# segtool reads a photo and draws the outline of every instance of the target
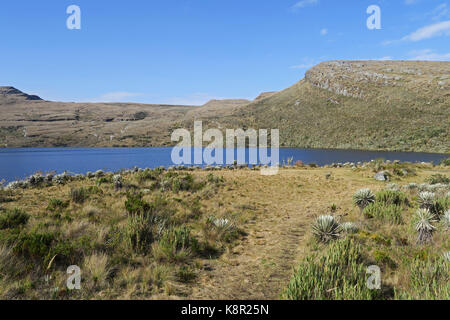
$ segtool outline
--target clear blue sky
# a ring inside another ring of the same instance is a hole
[[[291,0],[127,0],[70,0],[15,0],[2,2],[0,10],[0,85],[12,85],[25,92],[37,94],[46,99],[61,101],[132,101],[150,103],[175,103],[200,104],[212,98],[253,98],[261,92],[284,89],[301,79],[309,67],[324,60],[343,59],[393,59],[450,60],[450,1],[442,0]],[[381,30],[370,30],[366,27],[367,7],[373,4],[381,6]],[[81,30],[68,30],[66,8],[73,3],[81,8]]]

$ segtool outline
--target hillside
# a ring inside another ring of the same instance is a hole
[[[329,148],[410,151],[450,153],[450,62],[394,61],[331,61],[320,64],[307,71],[305,78],[283,91],[263,93],[253,101],[235,99],[210,101],[203,106],[177,106],[122,103],[64,103],[35,100],[13,88],[0,87],[0,136],[2,147],[55,146],[157,146],[171,145],[170,136],[173,129],[181,127],[192,128],[194,120],[205,120],[204,127],[235,128],[280,128],[280,145],[286,147]]]
[[[279,128],[282,147],[330,148],[437,152],[450,153],[450,62],[410,62],[364,61],[354,62],[332,61],[319,64],[308,71],[304,79],[285,90],[241,108],[228,118],[224,119],[227,123],[259,128]]]

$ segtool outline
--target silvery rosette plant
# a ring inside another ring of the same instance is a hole
[[[123,179],[121,175],[119,174],[115,175],[114,175],[112,179],[114,186],[114,187],[116,191],[122,188],[123,184]]]
[[[353,222],[345,222],[340,225],[340,226],[343,232],[349,234],[355,233],[358,232],[359,229],[357,225]]]
[[[445,260],[447,260],[445,261],[450,262],[450,251],[446,252],[443,254],[444,261]]]
[[[419,244],[424,244],[430,242],[432,239],[433,233],[436,228],[433,224],[436,220],[435,215],[427,209],[417,209],[415,216],[415,228],[418,233],[418,238],[417,240]]]
[[[354,204],[358,206],[360,208],[361,212],[366,206],[375,201],[375,196],[371,190],[367,188],[365,188],[357,191],[353,196],[353,200]]]
[[[322,215],[317,218],[314,222],[312,226],[313,234],[318,241],[326,243],[339,237],[342,231],[342,229],[337,221],[333,216],[327,215]]]
[[[445,212],[442,217],[441,220],[442,225],[445,227],[443,228],[450,229],[450,209],[446,211]]]
[[[418,196],[418,201],[420,205],[420,208],[425,209],[431,210],[433,207],[435,199],[435,195],[433,192],[425,191],[424,192],[420,192]]]
[[[225,231],[234,229],[234,224],[229,220],[225,218],[221,218],[209,217],[208,222],[209,220],[209,223],[216,227],[218,229]]]

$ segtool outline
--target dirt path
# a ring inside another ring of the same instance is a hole
[[[278,299],[282,290],[286,285],[299,259],[306,244],[309,225],[314,217],[319,212],[324,212],[327,208],[313,200],[323,196],[307,186],[320,183],[332,191],[334,183],[325,181],[324,173],[318,170],[317,175],[306,177],[302,172],[298,171],[285,171],[274,177],[262,177],[255,174],[254,178],[256,183],[250,184],[260,186],[260,190],[247,190],[245,185],[239,186],[235,193],[241,195],[241,201],[250,199],[259,204],[258,217],[254,222],[245,225],[245,230],[248,234],[242,243],[216,261],[204,260],[205,265],[211,270],[200,279],[189,298],[196,299]]]

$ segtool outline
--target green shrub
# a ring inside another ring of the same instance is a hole
[[[158,179],[161,173],[159,170],[155,169],[155,170],[146,169],[137,173],[136,174],[136,178],[139,183],[141,183],[149,180],[154,181]]]
[[[10,190],[5,190],[1,189],[1,181],[0,183],[0,203],[10,202],[14,201],[13,196],[13,192]]]
[[[196,277],[197,276],[194,269],[192,267],[183,265],[183,266],[180,267],[176,273],[176,275],[180,282],[189,283],[193,281]]]
[[[112,183],[112,178],[110,177],[101,177],[96,180],[97,187],[98,186],[99,186],[103,184]]]
[[[0,215],[0,230],[19,227],[19,226],[27,224],[28,221],[30,217],[27,213],[24,212],[19,209],[16,208],[12,210],[6,210],[5,212],[1,212]]]
[[[394,205],[398,206],[407,205],[409,204],[409,202],[406,195],[402,192],[393,190],[385,190],[378,192],[376,195],[375,202],[384,203],[382,204],[389,205]]]
[[[191,236],[189,227],[184,226],[180,227],[171,228],[165,231],[162,235],[159,241],[160,249],[169,260],[176,260],[177,254],[181,251],[192,253],[198,251],[199,247],[198,242],[195,238]]]
[[[56,238],[51,247],[48,254],[44,259],[44,265],[48,265],[49,262],[54,258],[55,262],[65,265],[76,264],[80,262],[85,255],[89,255],[94,248],[94,244],[91,237],[87,235],[74,239],[60,239]]]
[[[387,205],[379,202],[375,202],[367,206],[363,211],[363,215],[368,218],[375,218],[383,221],[387,221],[393,224],[400,224],[403,222],[402,215],[402,209],[400,206],[392,204]]]
[[[68,207],[69,205],[70,204],[66,201],[63,201],[59,199],[55,198],[51,198],[48,202],[47,210],[51,211],[55,211],[64,209]]]
[[[78,188],[72,188],[70,192],[70,197],[74,203],[82,204],[89,196],[89,191],[86,189],[82,187]]]
[[[92,195],[96,194],[99,195],[103,194],[103,191],[97,186],[89,186],[86,188],[87,192],[88,195]]]
[[[414,168],[410,166],[406,166],[408,165],[404,163],[395,163],[392,165],[392,169],[393,173],[394,174],[401,177],[406,176],[416,176],[416,172]]]
[[[397,292],[395,298],[400,299],[437,300],[450,300],[450,264],[442,257],[436,257],[438,258],[424,260],[420,259],[414,259],[407,270],[409,270],[409,287],[404,290]]]
[[[133,114],[134,120],[141,120],[145,119],[148,115],[148,113],[144,111],[140,111],[138,112],[137,112]]]
[[[199,200],[200,199],[195,199],[190,205],[189,209],[190,213],[190,215],[193,219],[197,219],[201,216],[202,212],[202,206]]]
[[[446,184],[450,184],[450,178],[449,178],[442,174],[435,174],[431,176],[426,180],[429,184],[441,184],[439,183]]]
[[[142,199],[142,194],[138,193],[127,193],[127,199],[125,202],[125,207],[127,211],[130,215],[141,214],[148,216],[151,219],[155,219],[161,221],[168,221],[175,211],[167,200],[161,196],[157,196],[151,203],[147,202]]]
[[[222,177],[218,177],[211,173],[209,173],[206,177],[206,181],[209,183],[216,184],[220,184],[224,182],[224,178]]]
[[[185,175],[174,179],[172,183],[172,190],[173,192],[184,191],[188,191],[195,192],[203,188],[204,184],[203,182],[196,182],[191,174],[187,174]]]
[[[194,175],[188,174],[179,174],[175,172],[170,171],[161,179],[160,186],[162,191],[171,191],[177,193],[180,191],[185,191],[196,192],[202,189],[206,185],[206,181],[196,181],[193,176]]]
[[[440,216],[444,214],[444,212],[450,209],[450,197],[446,196],[444,197],[438,198],[434,203],[431,211],[439,218]]]
[[[386,246],[390,247],[392,243],[392,239],[388,236],[378,233],[375,232],[373,233],[363,230],[359,230],[357,234],[355,236],[356,238],[363,241],[364,243],[366,240],[373,241],[375,244],[380,245]]]
[[[319,257],[315,256],[309,256],[296,270],[282,296],[284,299],[295,300],[368,300],[377,298],[377,290],[368,289],[366,285],[366,267],[362,262],[362,247],[351,239],[344,239],[332,243],[329,247],[324,256]]]
[[[369,166],[372,167],[373,171],[374,172],[378,172],[386,169],[385,159],[383,158],[378,158],[373,161],[369,162]]]
[[[33,231],[28,233],[22,233],[18,236],[16,244],[14,247],[15,252],[22,255],[26,257],[38,258],[43,259],[47,257],[50,251],[52,243],[56,240],[56,234],[49,232],[45,232]]]
[[[135,252],[144,254],[147,253],[150,248],[151,243],[154,241],[154,226],[149,216],[140,213],[128,217],[128,222],[126,230],[126,234],[128,242],[130,246]]]
[[[386,265],[393,269],[394,268],[397,266],[395,262],[391,259],[389,255],[386,251],[377,249],[377,250],[374,251],[374,256],[375,260],[377,263]]]
[[[440,165],[446,166],[450,166],[450,158],[446,158],[448,159],[443,159],[440,161]]]
[[[140,193],[127,193],[127,199],[125,202],[125,207],[128,213],[128,214],[132,215],[137,214],[146,214],[150,209],[150,204],[142,199],[142,194]]]

